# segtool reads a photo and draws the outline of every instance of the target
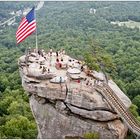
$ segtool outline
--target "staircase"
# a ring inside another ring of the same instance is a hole
[[[114,92],[107,84],[103,84],[103,86],[97,85],[95,86],[95,90],[102,94],[102,95],[114,109],[126,124],[131,131],[139,137],[140,137],[140,124],[133,116],[129,110],[128,110],[120,99]]]

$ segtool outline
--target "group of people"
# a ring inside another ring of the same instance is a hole
[[[42,74],[46,73],[44,72],[50,73],[50,69],[44,66],[40,66],[40,69],[42,69]]]
[[[60,68],[61,70],[63,63],[64,59],[65,51],[64,49],[59,50],[61,51],[56,51],[56,65],[55,65],[58,70]]]
[[[103,82],[98,79],[93,79],[92,77],[90,78],[85,78],[82,80],[85,85],[88,86],[89,86],[99,85]],[[81,83],[81,80],[79,79],[78,78],[77,83]]]
[[[76,66],[78,66],[76,67],[82,71],[80,72],[85,72],[88,77],[89,75],[89,78],[85,78],[83,81],[86,86],[91,86],[102,83],[100,80],[96,79],[93,80],[93,77],[91,75],[91,70],[86,67],[85,66],[83,62],[81,61],[80,61],[73,59],[69,59],[66,65],[66,67],[72,67],[72,68]],[[56,57],[56,61],[55,66],[57,69],[61,69],[63,67],[61,66],[65,64],[63,63],[65,58],[64,55],[65,55],[65,51],[66,50],[62,49],[58,51],[57,50],[55,55]],[[45,60],[50,60],[50,64],[51,64],[52,56],[53,54],[54,56],[53,51],[50,47],[50,49],[48,53],[44,53],[46,52],[42,49],[37,50],[37,54],[42,57],[44,57]],[[45,72],[50,73],[50,68],[46,68],[45,66],[40,65],[40,69],[42,69],[42,74],[47,73]],[[31,48],[29,48],[28,53],[29,54],[31,54]],[[81,83],[81,80],[77,80],[78,83]],[[67,65],[70,64],[72,65]]]
[[[63,49],[59,50],[61,51],[56,51],[56,67],[58,68],[62,68],[62,66],[63,58],[65,54],[65,50]],[[38,55],[44,57],[46,61],[47,60],[48,60],[51,67],[52,63],[53,50],[50,48],[49,52],[47,53],[46,54],[44,50],[38,50]],[[43,73],[47,71],[49,74],[50,70],[51,69],[45,69],[47,68],[43,67],[43,72],[42,70]]]

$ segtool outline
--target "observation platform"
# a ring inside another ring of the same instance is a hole
[[[24,55],[20,57],[18,62],[20,70],[21,75],[24,75],[24,79],[22,83],[27,85],[25,86],[23,85],[24,88],[30,92],[38,92],[40,91],[36,91],[38,85],[44,87],[45,89],[46,85],[52,90],[56,90],[61,92],[59,93],[61,94],[55,93],[54,98],[58,97],[59,98],[64,99],[66,96],[66,91],[68,90],[72,93],[76,94],[80,94],[80,92],[91,93],[91,96],[94,90],[94,86],[97,85],[104,85],[102,84],[107,82],[103,73],[88,69],[84,62],[75,59],[70,57],[71,56],[66,55],[64,50],[56,52],[52,52],[52,50],[51,50],[47,53],[46,54],[44,50],[39,50],[38,53],[31,51],[29,51],[27,55]],[[109,87],[116,93],[119,98],[120,96],[120,98],[127,108],[131,105],[131,102],[127,97],[111,79],[109,79],[108,82]],[[40,93],[41,95],[42,96],[46,96],[45,92],[49,93],[45,90],[44,93]],[[48,95],[52,97],[53,97],[53,93],[52,92]],[[32,82],[33,84],[34,82],[34,88],[33,86]]]

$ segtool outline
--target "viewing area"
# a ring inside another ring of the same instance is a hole
[[[43,83],[47,81],[50,83],[60,84],[64,84],[65,82],[69,88],[70,89],[76,89],[77,91],[78,92],[83,89],[88,91],[96,84],[102,84],[102,82],[105,82],[105,77],[103,74],[103,73],[89,70],[87,66],[82,62],[72,58],[65,54],[65,50],[62,50],[58,52],[52,52],[52,50],[51,50],[47,53],[44,52],[44,50],[39,50],[38,53],[29,51],[28,54],[21,57],[19,63],[20,63],[20,67],[23,68],[23,71],[26,76],[35,79],[33,78],[37,79],[36,82],[38,81]]]

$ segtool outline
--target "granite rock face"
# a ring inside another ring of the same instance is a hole
[[[125,137],[127,131],[127,127],[118,119],[114,119],[115,120],[105,122],[103,121],[96,121],[91,119],[87,119],[88,117],[77,115],[80,111],[75,114],[73,113],[68,112],[66,105],[61,102],[57,103],[59,107],[54,106],[49,103],[43,104],[43,105],[39,103],[35,100],[33,96],[31,96],[30,99],[30,103],[31,107],[36,119],[40,133],[38,134],[38,138],[43,138],[41,139],[50,138],[65,138],[69,136],[70,137],[77,137],[77,136],[81,137],[86,133],[95,132],[99,132],[100,138],[112,139],[115,138],[124,138],[124,135]],[[102,114],[98,114],[99,117]],[[95,115],[96,117],[96,113],[92,115]],[[114,118],[111,118],[109,119],[113,119]]]
[[[38,138],[46,139],[49,138],[57,138],[78,137],[83,138],[84,134],[89,133],[98,132],[101,139],[105,139],[124,138],[127,133],[127,126],[123,123],[114,110],[103,97],[102,95],[95,90],[93,86],[88,86],[88,87],[84,85],[84,81],[79,83],[75,81],[71,80],[67,80],[66,82],[58,83],[54,83],[50,82],[50,75],[48,74],[49,78],[45,77],[44,79],[36,78],[39,77],[36,72],[38,68],[38,74],[40,70],[39,65],[37,68],[38,63],[36,64],[35,71],[36,75],[29,75],[28,71],[30,71],[30,66],[34,61],[33,57],[28,64],[28,68],[23,55],[19,60],[19,67],[20,73],[22,80],[22,85],[25,91],[29,92],[29,97],[30,105],[31,109],[36,121],[38,129]],[[60,69],[59,71],[55,70],[55,73],[53,73],[54,69],[54,65],[52,65],[52,70],[51,74],[53,79],[54,75],[61,76],[67,75],[67,71],[63,69],[62,72]],[[131,101],[121,92],[119,94],[120,99],[124,101],[124,103],[127,108],[131,105]],[[81,76],[88,78],[85,74],[81,72]],[[110,85],[114,81],[110,80]],[[43,59],[44,64],[45,60]]]

